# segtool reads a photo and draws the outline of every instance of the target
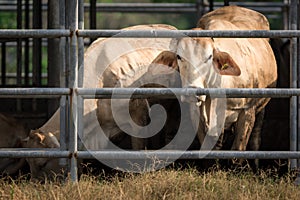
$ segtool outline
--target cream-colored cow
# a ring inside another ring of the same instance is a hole
[[[83,88],[112,88],[119,87],[123,88],[150,87],[180,87],[180,81],[179,74],[168,66],[175,68],[176,62],[157,58],[161,52],[169,49],[171,38],[124,38],[114,37],[108,39],[102,38],[98,39],[92,43],[85,53],[84,60],[84,70],[80,73],[84,73]],[[149,114],[151,105],[158,102],[157,100],[137,99],[119,99],[115,100],[105,99],[86,99],[84,102],[83,133],[81,139],[85,149],[96,150],[107,148],[115,148],[110,140],[119,142],[124,132],[132,135],[132,140],[129,148],[138,149],[143,149],[147,146],[143,137],[139,138],[139,133],[144,134],[143,127],[147,125],[152,124],[150,132],[158,132],[162,126],[164,122],[161,118],[154,118],[150,120]],[[51,133],[59,132],[60,126],[60,110],[57,110],[55,114],[40,128],[32,132],[28,140],[41,140],[41,134],[44,139],[53,136]],[[140,25],[127,28],[123,30],[175,30],[176,28],[172,26],[159,24],[155,25]],[[40,159],[37,163],[34,158],[27,161],[32,164],[32,169],[47,166],[47,157],[44,160]],[[175,109],[171,105],[174,100],[168,102],[162,101],[173,113]],[[164,130],[172,132],[165,125]],[[168,75],[161,76],[166,70]],[[166,123],[173,123],[169,118]],[[34,142],[27,141],[27,144],[33,144]],[[152,135],[142,135],[145,138]],[[51,143],[47,147],[54,147]],[[37,173],[34,169],[31,173]],[[174,123],[178,125],[178,121]],[[39,166],[41,162],[43,166]],[[59,168],[51,166],[55,169]]]
[[[265,38],[185,38],[174,41],[174,54],[168,58],[171,60],[177,59],[183,87],[202,88],[270,88],[275,87],[277,78],[277,69],[275,58],[272,50],[269,44],[269,39]],[[208,95],[203,95],[190,98],[182,98],[188,101],[193,105],[197,104],[200,109],[190,110],[193,114],[192,118],[200,118],[199,123],[193,125],[198,129],[198,137],[204,149],[218,148],[217,141],[224,130],[234,130],[235,137],[231,149],[234,150],[245,150],[250,137],[252,137],[251,148],[257,150],[259,145],[259,136],[261,128],[264,108],[270,99],[268,98],[227,98],[214,98]],[[269,30],[269,22],[263,15],[255,11],[240,7],[234,6],[227,6],[211,12],[201,17],[198,23],[198,28],[193,29],[198,31],[205,30]]]

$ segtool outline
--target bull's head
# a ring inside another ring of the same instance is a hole
[[[234,76],[238,76],[242,73],[239,67],[230,55],[226,52],[224,52],[215,47],[214,40],[211,38],[191,38],[185,37],[178,40],[174,40],[173,44],[170,51],[166,51],[160,54],[157,59],[163,59],[165,64],[168,61],[170,69],[177,69],[180,73],[182,83],[182,87],[187,88],[216,88],[221,86],[221,76],[225,75]],[[197,96],[198,101],[205,101],[205,96]],[[157,72],[158,73],[171,73],[173,70],[166,70]],[[157,61],[158,63],[161,61]]]
[[[173,47],[171,47],[171,53],[163,53],[164,60],[168,56],[170,60],[176,60],[178,69],[181,78],[182,86],[186,88],[219,88],[223,86],[222,77],[225,76],[239,76],[241,72],[240,68],[229,54],[217,48],[218,44],[211,38],[194,38],[183,37],[183,38],[174,40]],[[190,103],[195,103],[200,107],[198,115],[200,114],[200,128],[207,134],[214,137],[218,137],[225,121],[225,111],[226,101],[211,97],[209,99],[204,95],[196,96],[184,97],[181,99]],[[193,109],[191,112],[195,112]],[[224,109],[219,109],[224,107]],[[196,124],[194,124],[195,128]]]
[[[51,179],[59,177],[58,175],[62,172],[62,168],[59,163],[59,159],[51,158],[26,158],[27,161],[30,167],[31,175],[32,180],[36,180],[40,181],[45,180],[45,178],[49,179],[50,178]],[[22,144],[23,147],[28,148],[38,148],[36,149],[45,148],[59,148],[60,146],[58,138],[59,138],[59,133],[54,133],[48,132],[46,133],[38,129],[36,130],[32,130],[27,138],[23,139]]]
[[[180,73],[183,87],[200,88],[217,88],[221,87],[221,79],[222,75],[239,76],[241,72],[239,67],[228,53],[221,51],[215,47],[213,38],[183,38],[178,41],[177,46],[176,52],[177,56],[177,61],[179,68]],[[198,105],[201,105],[201,101],[205,101],[205,96],[197,96],[198,101]]]

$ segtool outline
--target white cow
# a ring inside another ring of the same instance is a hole
[[[90,88],[139,87],[176,87],[180,86],[180,78],[174,69],[177,61],[169,61],[162,58],[157,58],[161,52],[169,49],[171,38],[117,38],[101,38],[93,42],[90,47],[86,50],[84,58],[84,75],[83,88]],[[84,102],[84,115],[83,120],[84,130],[81,138],[84,148],[91,150],[98,150],[110,147],[115,148],[109,140],[113,140],[118,141],[121,135],[125,132],[133,135],[132,148],[137,149],[143,149],[146,145],[143,138],[138,138],[141,133],[144,137],[148,137],[147,133],[145,134],[143,127],[150,123],[151,132],[158,132],[164,124],[164,119],[157,117],[150,120],[150,106],[158,101],[153,100],[139,99],[120,99],[116,100],[104,99],[86,99]],[[51,133],[59,132],[60,126],[60,110],[57,110],[55,114],[41,127],[31,133],[30,141],[39,138],[37,135],[45,137],[52,137]],[[127,28],[124,30],[176,30],[174,26],[160,25],[140,25]],[[33,168],[51,166],[46,164],[47,158],[34,163],[34,159],[28,161]],[[171,107],[173,100],[169,103],[164,100],[162,104],[166,104],[173,113],[175,109]],[[166,70],[169,75],[160,76],[160,73],[164,73]],[[173,131],[165,127],[164,130],[168,132]],[[166,123],[173,123],[170,119]],[[38,164],[43,162],[43,166]],[[169,66],[172,66],[171,71]]]
[[[254,38],[250,39],[244,38],[182,38],[175,41],[174,50],[175,54],[170,56],[170,60],[177,59],[183,87],[202,88],[268,88],[275,87],[277,78],[276,61],[268,39],[264,38]],[[262,117],[264,108],[270,99],[268,98],[229,98],[226,100],[203,95],[192,99],[191,106],[196,104],[199,108],[197,111],[191,110],[195,115],[195,111],[200,119],[199,123],[193,125],[198,129],[198,136],[203,149],[209,149],[216,148],[216,143],[223,130],[234,130],[235,136],[234,141],[231,147],[232,150],[245,150],[252,132],[255,148],[257,151],[259,140],[259,135],[262,123]],[[269,30],[269,24],[267,19],[260,13],[245,8],[234,6],[227,6],[211,12],[200,18],[197,30]]]

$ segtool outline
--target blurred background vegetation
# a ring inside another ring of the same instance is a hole
[[[160,23],[173,25],[179,29],[189,29],[195,26],[199,17],[198,13],[173,13],[167,12],[163,13],[159,12],[152,13],[114,12],[97,12],[96,17],[96,27],[92,28],[101,29],[118,29],[139,24],[145,24]],[[18,25],[17,24],[16,0],[13,1],[9,0],[0,0],[3,5],[6,3],[15,4],[15,10],[12,9],[8,11],[0,8],[0,29],[16,29]],[[98,0],[97,3],[196,3],[198,0],[121,0]],[[11,43],[7,43],[6,56],[6,73],[15,73],[17,64],[16,53],[16,46]],[[282,17],[282,13],[268,13],[269,21],[270,19],[271,29],[283,29]],[[41,66],[42,64],[42,73],[47,74],[47,40],[43,38]],[[47,29],[48,21],[47,9],[43,9],[42,16],[42,29]],[[86,9],[84,20],[84,29],[90,29],[90,18],[89,9]],[[258,1],[240,0],[238,1],[230,1],[230,4],[234,4],[237,2],[282,2],[285,0],[268,0]],[[29,14],[28,28],[33,28],[32,10]],[[31,61],[34,55],[30,49],[29,56],[29,71],[32,71]],[[25,20],[26,16],[23,12],[22,17],[22,28],[24,28],[26,23]],[[45,75],[42,82],[42,85],[47,85],[47,80]],[[214,3],[218,3],[222,5],[223,0],[215,0]],[[43,5],[47,5],[48,0],[41,0]],[[92,0],[85,0],[87,6]],[[210,0],[206,0],[207,5]],[[0,61],[2,58],[0,53]],[[16,82],[12,81],[13,85]],[[32,0],[28,1],[32,3]],[[25,60],[21,61],[25,63]]]
[[[97,13],[97,27],[102,28],[111,29],[118,29],[137,24],[154,23],[163,23],[172,25],[180,29],[189,29],[194,27],[199,17],[198,17],[197,13]],[[126,0],[122,1],[118,0],[102,0],[98,2],[107,3],[115,3],[119,2],[126,3],[132,2],[147,3],[194,3],[198,0]],[[230,4],[235,4],[235,2],[281,2],[284,0],[265,0],[259,1],[239,0],[237,1],[230,1]],[[278,21],[274,21],[274,17],[273,19],[268,19],[271,21],[272,29],[282,29],[281,23],[278,23]],[[218,2],[223,4],[224,0],[214,0],[214,3]],[[85,28],[89,28],[87,22]],[[207,5],[210,0],[206,0]],[[85,17],[87,19],[89,18]]]

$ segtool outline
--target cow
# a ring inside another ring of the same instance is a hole
[[[23,124],[19,122],[13,117],[6,114],[1,114],[0,112],[0,129],[1,127],[0,134],[1,132],[0,148],[17,148],[22,147],[21,144],[22,139],[28,136],[29,131]],[[15,174],[26,165],[26,162],[24,158],[1,158],[0,165],[0,174],[7,175],[11,175]]]
[[[115,148],[115,144],[122,145],[125,133],[131,134],[131,140],[128,144],[124,144],[125,148],[140,149],[148,149],[150,145],[156,149],[162,146],[167,142],[161,141],[166,138],[170,138],[174,131],[169,124],[164,126],[164,122],[178,126],[178,118],[176,114],[173,114],[178,108],[177,100],[138,99],[134,99],[129,97],[129,99],[119,99],[115,100],[105,99],[85,99],[83,113],[83,134],[80,138],[83,145],[83,149],[96,150],[107,148]],[[129,87],[133,88],[140,87],[179,87],[181,83],[179,76],[175,69],[177,64],[175,61],[165,60],[159,56],[161,52],[169,49],[171,38],[130,38],[126,39],[117,37],[108,39],[100,38],[93,42],[86,51],[84,56],[83,83],[83,88],[102,88]],[[50,133],[60,132],[60,109],[58,109],[52,117],[41,127],[31,132],[30,136],[25,141],[27,147],[34,147],[37,142],[32,140],[41,141],[40,134],[45,138],[53,136]],[[123,30],[176,30],[174,26],[159,24],[141,25],[126,28]],[[37,177],[35,169],[50,166],[46,162],[50,159],[42,158],[37,161],[34,159],[27,159],[32,169],[33,177]],[[153,110],[151,106],[158,103],[162,105],[167,111],[167,119],[162,119],[159,117],[150,117]],[[151,134],[154,131],[159,132],[159,128],[163,128],[163,133],[168,136],[161,135],[155,136],[155,141],[144,139],[149,136],[143,127],[147,125],[156,130],[150,130]],[[57,145],[43,143],[44,147],[57,147]],[[55,168],[56,170],[60,167],[57,159]],[[160,76],[166,72],[168,75]],[[141,139],[139,134],[143,134]]]
[[[168,52],[170,60],[177,60],[181,77],[183,87],[190,88],[272,88],[276,86],[277,74],[277,69],[275,58],[268,38],[206,38],[208,37],[193,38],[183,37],[172,41],[174,55]],[[217,142],[221,140],[225,130],[234,131],[234,139],[229,149],[242,151],[246,150],[248,144],[252,150],[258,150],[260,141],[260,134],[264,109],[271,98],[214,98],[213,95],[200,95],[195,97],[183,97],[182,99],[189,102],[192,107],[198,106],[197,110],[191,110],[193,120],[200,118],[199,123],[194,123],[194,127],[198,130],[197,135],[203,149],[218,149],[222,148],[222,143]],[[206,14],[199,19],[197,27],[192,30],[269,30],[269,21],[261,14],[252,10],[236,6],[226,6]]]
[[[27,163],[29,164],[30,170],[31,180],[34,181],[38,181],[51,180],[55,178],[56,180],[60,180],[63,176],[62,176],[64,172],[63,166],[60,165],[59,160],[60,159],[54,158],[49,158],[45,157],[47,158],[26,158]],[[22,147],[25,148],[35,148],[39,149],[46,148],[56,148],[57,150],[60,148],[59,137],[59,131],[53,132],[55,133],[49,132],[44,132],[40,129],[36,129],[38,130],[31,130],[28,136],[28,137],[22,139]]]

